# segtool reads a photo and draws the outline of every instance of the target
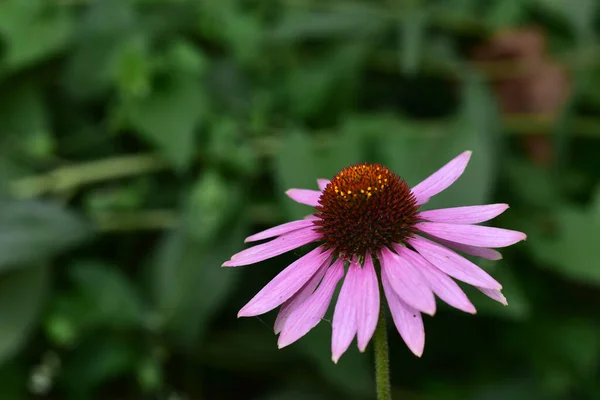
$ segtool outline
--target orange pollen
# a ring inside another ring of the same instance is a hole
[[[382,165],[365,163],[346,167],[335,176],[322,193],[317,207],[319,219],[314,222],[322,236],[326,246],[334,249],[340,257],[362,256],[379,251],[382,247],[389,247],[394,243],[401,243],[411,235],[417,219],[418,207],[414,196],[405,181]]]

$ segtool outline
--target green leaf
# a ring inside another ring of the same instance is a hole
[[[0,365],[15,354],[25,342],[31,330],[36,323],[41,309],[44,304],[50,280],[50,269],[45,266],[38,266],[8,272],[0,275]]]
[[[289,7],[281,22],[275,26],[269,36],[272,40],[285,42],[311,39],[334,38],[341,38],[345,39],[368,36],[381,28],[384,21],[377,15],[378,10],[362,4],[348,4],[343,10],[327,11],[312,11],[308,12],[301,8]]]
[[[4,36],[7,46],[4,58],[0,60],[0,72],[4,69],[11,71],[23,68],[53,55],[64,48],[68,43],[72,32],[73,22],[66,7],[51,7],[43,0],[32,0],[28,1],[7,1],[0,3],[0,33]]]
[[[270,372],[279,374],[281,363],[286,360],[286,353],[277,349],[276,338],[271,327],[267,327],[259,322],[253,323],[247,319],[241,319],[235,330],[217,331],[207,340],[212,344],[203,349],[203,358],[210,365],[218,368],[246,373],[251,372],[266,375]]]
[[[144,35],[132,35],[132,37],[122,41],[116,50],[112,60],[111,67],[113,78],[122,96],[126,98],[144,97],[150,93],[152,74],[150,48],[149,38]]]
[[[559,209],[554,213],[555,223],[555,236],[551,238],[545,237],[538,237],[536,241],[532,241],[528,244],[538,259],[547,267],[569,278],[586,283],[600,286],[600,267],[596,261],[600,259],[600,248],[597,244],[597,239],[600,234],[600,214],[597,200],[595,205],[586,210],[578,209],[568,206]]]
[[[364,42],[357,42],[350,45],[341,46],[328,54],[324,57],[301,64],[294,68],[290,68],[287,78],[286,87],[292,109],[297,116],[308,117],[319,115],[326,109],[336,106],[344,105],[348,100],[354,97],[356,82],[357,81],[367,48]]]
[[[317,160],[317,174],[316,178],[321,178],[330,179],[342,169],[347,166],[354,164],[365,162],[365,134],[360,130],[355,128],[354,121],[351,119],[342,126],[340,132],[332,143],[325,151],[319,152]]]
[[[406,74],[416,74],[420,65],[428,20],[428,16],[421,8],[412,8],[405,15],[399,27],[399,32],[401,40],[400,57],[399,56],[401,69]]]
[[[239,205],[240,195],[239,188],[235,185],[228,183],[213,169],[209,169],[203,173],[199,180],[194,184],[189,200],[186,220],[189,232],[200,242],[207,243],[216,235],[230,216],[235,207]]]
[[[488,24],[496,29],[507,28],[513,27],[520,24],[525,12],[524,3],[520,0],[497,0],[489,9],[486,18]]]
[[[125,375],[134,371],[141,357],[140,351],[137,347],[137,343],[127,342],[124,338],[107,335],[94,335],[88,337],[86,341],[79,344],[74,355],[67,359],[61,375],[67,378],[63,383],[68,390],[70,398],[77,399],[93,398],[92,394],[98,391],[97,386],[111,379]]]
[[[130,41],[141,34],[139,27],[139,18],[132,2],[116,0],[106,0],[99,2],[92,2],[86,7],[80,18],[81,19],[74,46],[67,59],[64,75],[64,85],[68,93],[80,99],[87,100],[108,93],[114,81],[115,71],[115,63],[122,51],[123,45],[127,46]]]
[[[252,175],[256,173],[259,167],[256,150],[250,141],[246,139],[245,127],[244,130],[241,125],[232,118],[228,117],[224,117],[219,119],[212,124],[208,143],[205,149],[205,157],[216,163],[223,165],[234,170],[241,175]]]
[[[96,325],[109,326],[116,328],[139,327],[143,325],[146,314],[145,306],[133,283],[116,267],[93,262],[79,262],[68,271],[87,307],[86,320],[88,324]]]
[[[488,298],[480,292],[466,285],[462,286],[467,288],[468,295],[478,312],[478,313],[488,315],[520,320],[526,319],[530,316],[531,310],[530,303],[520,282],[510,265],[504,260],[495,262],[481,259],[476,259],[475,263],[490,273],[496,280],[502,284],[503,288],[502,292],[507,300],[509,306],[505,306]]]
[[[21,148],[28,144],[25,140],[34,140],[37,135],[46,133],[49,127],[48,120],[47,111],[43,100],[41,91],[31,81],[17,82],[4,90],[0,99],[0,134],[2,146],[0,150],[7,157],[11,156],[15,148],[22,150],[29,150],[29,148]]]
[[[0,201],[0,269],[5,269],[28,265],[35,261],[39,261],[70,248],[87,238],[90,232],[88,225],[75,215],[61,206],[50,202],[34,201],[21,202],[15,201]]]
[[[130,125],[146,140],[152,144],[176,167],[182,169],[188,167],[193,158],[196,144],[195,134],[206,111],[206,101],[199,78],[186,74],[179,74],[166,80],[152,91],[148,97],[139,99],[129,104],[126,113],[126,118]]]
[[[288,189],[293,188],[318,189],[316,180],[320,178],[317,174],[316,159],[311,138],[308,134],[300,131],[294,131],[287,134],[282,138],[280,147],[275,158],[275,175],[277,179],[278,187],[280,193],[279,197],[284,201],[284,205],[287,215],[292,219],[300,219],[312,212],[312,208],[308,206],[296,203],[287,197],[285,193]]]
[[[464,87],[462,111],[458,119],[446,127],[442,126],[433,127],[428,131],[424,131],[421,126],[409,121],[387,121],[388,129],[394,129],[394,133],[377,142],[378,150],[388,166],[413,186],[425,179],[462,152],[469,150],[473,152],[470,162],[461,178],[450,187],[434,197],[423,208],[430,209],[454,206],[484,204],[488,199],[494,186],[495,164],[494,150],[497,119],[496,109],[488,91],[479,80],[471,79],[466,82]]]
[[[331,326],[323,321],[319,325],[312,330],[304,337],[290,347],[290,349],[295,349],[315,363],[318,371],[321,375],[339,390],[350,394],[368,397],[371,396],[375,388],[374,383],[369,372],[370,368],[367,357],[359,352],[354,343],[350,347],[339,360],[338,364],[334,364],[331,359]]]
[[[222,263],[238,250],[243,242],[245,222],[240,219],[223,238],[217,238],[209,242],[199,240],[182,228],[166,234],[159,247],[151,273],[151,281],[154,300],[163,326],[170,334],[176,346],[192,347],[204,332],[208,323],[235,287],[239,274],[234,268],[221,268]]]
[[[571,3],[560,0],[536,0],[533,2],[538,4],[540,8],[550,14],[566,20],[580,37],[586,36],[592,33],[594,18],[595,17],[598,4],[596,0],[577,0],[576,3]]]

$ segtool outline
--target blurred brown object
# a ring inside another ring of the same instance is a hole
[[[472,59],[484,71],[493,72],[496,79],[492,80],[492,88],[496,95],[503,114],[535,114],[554,121],[558,118],[560,111],[571,92],[571,80],[565,68],[548,57],[544,33],[540,28],[529,27],[520,29],[500,31],[487,42],[474,50]],[[547,165],[553,161],[553,152],[552,143],[544,132],[532,132],[522,140],[528,154],[536,163]]]

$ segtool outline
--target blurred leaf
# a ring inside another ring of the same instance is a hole
[[[555,177],[550,170],[538,166],[529,161],[511,157],[506,163],[506,170],[511,185],[514,189],[515,194],[524,201],[535,206],[548,208],[559,203],[561,199],[559,188],[556,184]]]
[[[291,388],[286,390],[278,390],[266,396],[260,398],[260,400],[303,400],[307,399],[316,400],[324,400],[331,399],[324,394],[315,391],[311,391],[306,388],[299,388],[295,389]]]
[[[571,3],[560,0],[533,0],[533,2],[540,6],[541,9],[552,15],[562,19],[563,17],[569,23],[578,35],[587,36],[593,28],[594,17],[596,13],[598,3],[594,0],[577,0],[576,3]]]
[[[112,63],[113,78],[122,96],[129,98],[143,97],[148,95],[151,89],[152,68],[151,67],[149,37],[142,35],[133,36],[125,40],[116,48]]]
[[[162,367],[158,361],[154,358],[147,358],[140,363],[137,370],[137,376],[138,382],[140,386],[144,392],[153,392],[159,389],[163,384],[164,377],[163,374]]]
[[[15,361],[3,363],[0,367],[0,398],[9,399],[26,399],[31,393],[27,393],[27,389],[25,383],[28,377],[28,371],[20,360],[13,360]]]
[[[490,92],[477,75],[470,75],[463,87],[462,111],[459,119],[445,145],[444,151],[446,160],[438,164],[437,169],[465,150],[471,150],[473,153],[470,161],[463,175],[449,188],[433,198],[426,207],[431,209],[452,206],[484,204],[488,202],[495,184],[498,129],[500,122],[497,107]],[[430,174],[425,174],[422,179],[426,178]]]
[[[531,305],[523,289],[523,285],[519,280],[510,265],[504,260],[492,262],[492,261],[477,259],[475,263],[490,273],[496,280],[502,284],[503,288],[502,292],[507,300],[509,306],[505,306],[497,302],[492,300],[478,291],[465,285],[470,299],[480,314],[523,320],[529,318],[531,311]]]
[[[416,73],[420,66],[421,56],[425,41],[425,37],[428,20],[428,16],[421,8],[412,8],[405,14],[399,29],[399,33],[401,38],[400,55],[400,65],[403,73],[411,75]]]
[[[600,266],[595,260],[600,260],[600,248],[597,244],[597,239],[600,234],[600,214],[598,205],[600,201],[596,200],[596,204],[588,210],[581,210],[566,206],[556,211],[554,215],[556,226],[554,238],[539,238],[529,244],[535,255],[546,266],[572,279],[576,279],[589,284],[600,285]]]
[[[206,148],[206,157],[233,169],[238,173],[245,175],[250,175],[255,174],[259,166],[256,152],[250,141],[245,139],[247,135],[245,132],[247,128],[243,127],[232,118],[221,118],[212,125],[209,138],[209,142]]]
[[[86,223],[74,214],[57,204],[48,202],[34,201],[6,201],[0,201],[0,269],[4,269],[27,265],[35,261],[39,261],[72,247],[89,236],[90,230]]]
[[[331,325],[322,320],[319,325],[312,330],[304,337],[290,347],[290,349],[295,349],[308,357],[311,361],[315,362],[319,372],[326,379],[334,385],[341,391],[356,396],[371,396],[375,388],[374,383],[369,372],[368,357],[358,351],[354,341],[349,348],[336,365],[331,361]]]
[[[85,302],[87,310],[85,318],[88,324],[107,326],[118,328],[137,327],[141,326],[146,316],[145,306],[133,285],[121,271],[116,267],[93,262],[82,262],[73,266],[69,272],[72,279]]]
[[[498,29],[512,27],[520,23],[524,13],[524,3],[520,0],[500,0],[498,1],[494,1],[486,16],[487,23],[493,28]]]
[[[37,135],[42,134],[48,130],[47,111],[40,90],[30,81],[16,83],[4,90],[3,95],[0,99],[0,141],[3,145],[0,151],[10,157],[15,148],[22,150],[29,150],[29,147],[23,147],[29,144],[33,144],[27,139],[32,139]]]
[[[131,126],[145,139],[157,147],[174,166],[180,169],[188,167],[196,149],[195,134],[206,112],[207,104],[200,81],[195,76],[184,74],[178,74],[167,79],[154,89],[149,96],[135,101],[129,104],[126,118]]]
[[[51,7],[45,0],[31,0],[27,1],[5,1],[0,4],[0,32],[5,38],[7,45],[5,56],[0,61],[0,71],[6,69],[13,71],[22,68],[49,57],[61,50],[67,45],[72,29],[72,20],[66,7]]]
[[[239,249],[245,232],[245,220],[239,218],[221,238],[215,231],[211,240],[200,240],[186,229],[181,228],[166,234],[159,246],[155,264],[151,271],[151,280],[153,296],[162,322],[175,341],[174,346],[191,347],[204,332],[207,324],[234,288],[239,274],[232,268],[221,268],[222,263]]]
[[[115,71],[115,58],[122,50],[123,44],[127,45],[132,39],[139,36],[139,26],[138,17],[132,2],[117,0],[105,0],[100,2],[91,2],[80,18],[74,49],[69,54],[63,78],[64,84],[68,92],[78,98],[89,99],[108,92],[113,82]]]
[[[4,362],[18,351],[28,338],[30,332],[34,325],[45,302],[50,279],[50,269],[45,266],[37,266],[3,273],[0,277],[0,364]]]
[[[577,389],[584,382],[583,378],[588,377],[593,379],[598,371],[600,343],[597,333],[598,327],[596,322],[576,317],[569,317],[565,318],[539,318],[531,321],[521,329],[511,332],[508,340],[519,345],[522,351],[527,351],[527,367],[543,378],[540,383],[545,392],[562,396],[559,398],[568,398],[570,391]],[[550,336],[546,332],[551,332]]]
[[[285,354],[277,348],[276,339],[271,326],[266,326],[259,321],[252,323],[245,319],[237,319],[242,322],[235,324],[235,330],[229,330],[218,332],[207,339],[207,344],[203,349],[203,355],[210,365],[225,369],[249,373],[263,374],[268,371],[277,372],[286,358]]]
[[[193,235],[195,239],[202,243],[209,243],[216,233],[221,229],[234,208],[238,205],[240,197],[239,189],[236,185],[228,184],[225,181],[215,170],[209,169],[204,172],[192,188],[191,195],[189,201],[187,217],[189,233]]]
[[[292,111],[299,117],[312,117],[320,115],[334,106],[342,106],[354,97],[355,82],[359,75],[360,68],[363,62],[366,47],[364,43],[359,42],[340,47],[325,57],[301,64],[294,68],[290,68],[286,86]]]
[[[335,139],[327,150],[318,154],[318,178],[330,179],[342,169],[350,165],[365,162],[365,140],[363,132],[354,128],[353,120],[351,119],[344,124]]]
[[[321,177],[317,176],[316,158],[312,144],[311,137],[307,134],[300,131],[294,131],[287,134],[282,138],[282,142],[276,157],[274,166],[279,190],[279,197],[284,199],[284,207],[290,219],[300,219],[312,212],[312,208],[308,206],[296,203],[287,197],[285,193],[288,189],[293,188],[318,189],[316,180]]]
[[[66,361],[63,372],[65,379],[63,383],[68,389],[71,398],[76,399],[92,398],[92,394],[97,391],[96,387],[109,380],[134,371],[137,363],[142,356],[136,345],[118,338],[110,336],[91,336],[91,337],[78,347],[74,355]]]
[[[346,39],[367,36],[374,33],[380,29],[384,20],[379,17],[376,10],[369,5],[361,4],[347,4],[342,10],[328,11],[307,11],[301,8],[289,8],[281,21],[269,35],[274,41],[298,41],[310,39],[331,38],[337,38]]]
[[[166,51],[164,56],[166,65],[164,66],[169,70],[173,70],[192,75],[202,76],[207,69],[207,64],[208,60],[198,47],[195,47],[193,43],[183,39],[179,39],[171,43]]]
[[[455,157],[467,150],[473,151],[470,162],[461,178],[450,187],[434,197],[422,208],[430,209],[454,206],[484,204],[489,197],[494,186],[495,162],[495,133],[498,122],[495,107],[490,95],[481,82],[474,77],[465,82],[462,112],[459,119],[446,128],[442,127],[434,128],[427,133],[418,125],[405,121],[382,120],[382,129],[386,128],[394,133],[377,142],[378,150],[385,160],[387,165],[413,186],[425,179]]]

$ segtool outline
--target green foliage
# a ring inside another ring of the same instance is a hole
[[[316,178],[330,178],[346,165],[373,161],[387,165],[413,186],[464,150],[474,151],[467,171],[453,186],[429,201],[427,208],[507,202],[512,207],[492,224],[528,233],[528,241],[502,251],[503,261],[474,260],[502,283],[509,306],[498,305],[473,288],[464,288],[479,312],[471,317],[441,305],[435,318],[426,317],[427,345],[422,359],[413,357],[390,326],[393,392],[397,398],[472,399],[596,399],[600,390],[600,352],[598,306],[600,302],[600,180],[600,137],[597,39],[600,8],[595,0],[494,0],[486,3],[474,0],[388,2],[285,0],[266,2],[254,0],[0,0],[0,399],[239,399],[355,399],[373,398],[372,354],[360,354],[354,344],[337,365],[330,362],[331,313],[301,341],[279,351],[272,328],[275,313],[237,320],[236,313],[259,289],[302,253],[302,249],[253,266],[221,268],[223,262],[246,246],[242,240],[253,232],[312,213],[312,208],[291,201],[284,193],[288,188],[317,188]],[[528,60],[502,58],[473,63],[474,50],[501,32],[534,26],[543,33],[520,50]],[[565,89],[541,70],[529,74],[522,67],[550,66],[555,60],[573,89]],[[562,93],[557,109],[544,106],[557,93]],[[535,55],[535,40],[546,42]]]

